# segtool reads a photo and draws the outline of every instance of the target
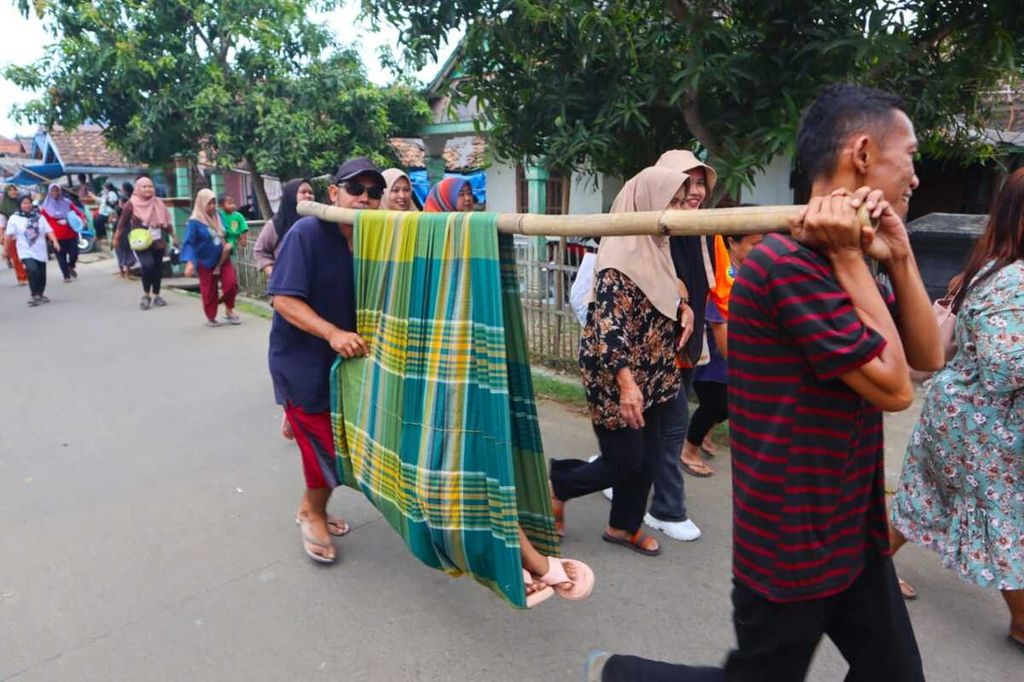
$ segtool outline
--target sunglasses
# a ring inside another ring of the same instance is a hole
[[[347,181],[339,184],[349,195],[356,197],[362,196],[363,192],[367,193],[369,198],[376,200],[381,199],[383,192],[383,188],[376,186],[368,187],[357,181]]]

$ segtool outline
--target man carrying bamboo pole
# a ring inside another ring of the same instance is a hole
[[[730,422],[734,493],[734,621],[738,643],[722,668],[698,668],[596,652],[587,659],[588,680],[759,680],[781,682],[804,679],[820,637],[829,635],[851,667],[848,680],[924,680],[921,660],[891,560],[884,501],[882,410],[905,410],[914,399],[907,368],[937,368],[943,365],[938,332],[903,223],[909,198],[918,184],[912,161],[918,142],[898,97],[870,88],[842,85],[827,88],[805,113],[798,137],[798,156],[812,181],[812,201],[792,222],[793,238],[772,234],[745,259],[732,291],[728,337],[730,360]],[[892,282],[892,292],[879,286],[865,263],[863,247],[885,267]],[[856,210],[863,205],[879,221],[877,229],[861,227]]]
[[[344,520],[327,516],[327,502],[338,483],[330,411],[330,369],[337,355],[347,358],[366,355],[366,342],[357,334],[352,249],[353,225],[326,222],[312,216],[297,220],[282,240],[267,290],[274,298],[274,316],[270,335],[269,364],[277,402],[282,405],[300,451],[306,486],[297,520],[305,553],[317,563],[332,564],[337,556],[330,537],[347,534],[349,526]],[[379,169],[366,158],[355,158],[341,164],[328,191],[333,205],[353,209],[377,209],[386,183]]]

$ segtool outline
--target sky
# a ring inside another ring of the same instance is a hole
[[[350,1],[332,12],[322,16],[326,23],[333,28],[340,43],[357,44],[371,82],[383,85],[392,80],[392,75],[380,66],[377,55],[379,46],[396,46],[399,32],[388,26],[381,27],[378,33],[370,21],[352,21],[360,3]],[[42,23],[34,17],[25,20],[15,8],[12,0],[0,0],[0,65],[30,63],[43,56],[45,48],[50,41]],[[10,137],[17,133],[32,134],[36,126],[17,123],[10,118],[10,106],[30,101],[34,97],[33,93],[21,90],[5,79],[0,78],[0,135]],[[438,68],[438,64],[430,64],[415,76],[425,83],[431,79]],[[452,40],[439,56],[439,62],[443,63],[453,48],[457,36]]]

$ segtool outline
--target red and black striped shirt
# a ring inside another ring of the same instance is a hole
[[[869,549],[889,553],[884,501],[882,413],[861,398],[837,377],[870,361],[882,351],[886,340],[859,320],[848,295],[842,289],[827,258],[783,235],[770,235],[746,257],[732,288],[728,334],[729,364],[729,404],[734,496],[734,577],[770,600],[782,602],[826,597],[844,590],[859,576]],[[882,289],[888,305],[893,306],[892,292]]]

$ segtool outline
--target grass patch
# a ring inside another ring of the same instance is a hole
[[[532,369],[532,378],[536,397],[548,399],[577,407],[587,407],[587,401],[582,385],[577,381],[572,381],[559,378],[547,373],[541,373]]]

